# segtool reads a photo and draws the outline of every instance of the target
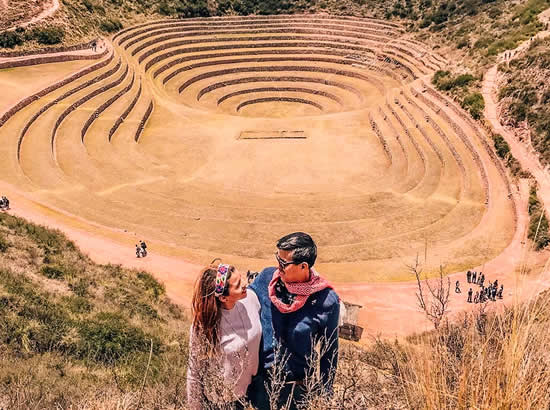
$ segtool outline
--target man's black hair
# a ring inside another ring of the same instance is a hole
[[[317,247],[310,235],[302,232],[296,232],[287,235],[279,239],[276,245],[278,249],[288,251],[293,251],[292,256],[292,261],[296,264],[306,262],[310,268],[313,267],[317,256]]]

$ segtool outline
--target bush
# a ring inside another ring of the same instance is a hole
[[[114,32],[121,30],[123,27],[122,23],[117,19],[111,19],[113,18],[106,20],[102,21],[100,26],[101,30],[111,33]]]
[[[533,240],[535,245],[535,250],[541,250],[550,244],[549,223],[544,210],[540,207],[532,214],[530,219],[528,235],[529,239]]]
[[[467,47],[469,47],[469,40],[466,38],[464,38],[460,40],[459,41],[457,44],[457,48],[460,49]]]
[[[537,195],[537,189],[535,185],[531,185],[530,190],[528,204],[528,211],[529,215],[532,215],[540,206],[541,205]]]
[[[146,272],[137,272],[137,278],[145,289],[146,293],[150,294],[154,299],[154,300],[158,300],[159,296],[165,294],[165,287],[160,283],[150,274]]]
[[[7,31],[0,33],[0,48],[13,48],[19,45],[23,45],[23,39],[19,34],[19,33],[12,31]]]
[[[77,355],[81,358],[90,358],[96,361],[106,364],[110,364],[124,357],[136,352],[148,352],[149,350],[151,337],[145,334],[143,330],[132,325],[122,316],[115,313],[105,312],[101,312],[92,319],[81,323],[79,331],[81,338],[78,349]],[[153,337],[154,349],[154,353],[158,352],[160,342]]]
[[[510,152],[510,147],[509,145],[503,137],[499,134],[496,134],[492,136],[494,143],[494,145],[496,152],[500,158],[504,159]]]
[[[56,27],[52,26],[52,27],[41,28],[37,28],[33,30],[33,38],[41,44],[50,45],[61,43],[64,37],[64,30],[60,27]]]
[[[93,12],[94,8],[94,7],[90,0],[82,0],[82,3],[89,12]]]
[[[65,277],[65,273],[62,268],[58,266],[45,265],[41,267],[41,273],[45,276],[50,279],[62,279]]]
[[[480,119],[482,115],[485,106],[483,96],[479,93],[471,93],[465,97],[461,105],[465,109],[469,110],[470,113],[474,119]]]
[[[10,245],[9,241],[7,239],[4,234],[0,233],[0,253],[5,253],[10,246]]]

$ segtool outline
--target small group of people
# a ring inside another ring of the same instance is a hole
[[[339,298],[333,288],[314,268],[318,248],[309,234],[296,232],[280,238],[276,243],[275,266],[265,268],[255,278],[252,274],[249,279],[232,265],[216,259],[199,273],[192,300],[192,323],[190,331],[190,349],[187,376],[187,404],[190,409],[244,409],[249,404],[260,410],[283,407],[288,409],[307,408],[307,394],[331,394],[338,361],[338,331],[340,308]]]
[[[467,303],[483,303],[489,301],[496,301],[496,299],[503,299],[503,291],[504,287],[503,284],[499,284],[498,279],[493,282],[489,282],[487,287],[485,284],[485,275],[481,272],[472,271],[468,270],[466,275],[467,277],[467,282],[473,284],[477,285],[481,288],[475,294],[472,288],[469,289],[467,299]],[[459,286],[457,280],[457,287]]]
[[[137,258],[146,257],[148,253],[147,252],[147,246],[145,242],[141,240],[140,240],[139,244],[136,244],[136,256]]]
[[[4,211],[5,210],[9,210],[10,208],[10,203],[9,199],[5,196],[2,196],[0,199],[0,210]]]

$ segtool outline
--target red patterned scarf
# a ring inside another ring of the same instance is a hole
[[[281,277],[279,270],[278,268],[274,273],[271,281],[268,287],[269,295],[271,301],[281,313],[289,313],[297,311],[304,306],[309,296],[326,288],[334,288],[313,269],[311,271],[310,280],[306,282],[284,283],[285,287],[291,294],[295,295],[293,302],[289,305],[282,302],[276,295],[276,286]]]

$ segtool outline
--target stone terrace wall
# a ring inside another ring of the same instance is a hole
[[[9,61],[0,63],[0,69],[36,65],[50,63],[71,61],[80,60],[93,60],[98,59],[105,56],[108,52],[107,48],[106,50],[99,54],[81,55],[64,55],[48,56],[32,58],[20,60]]]
[[[113,56],[105,60],[86,68],[76,73],[69,77],[54,84],[27,97],[12,107],[0,117],[0,127],[4,125],[6,121],[19,111],[34,101],[67,84],[89,73],[99,69],[107,65],[112,60]]]

